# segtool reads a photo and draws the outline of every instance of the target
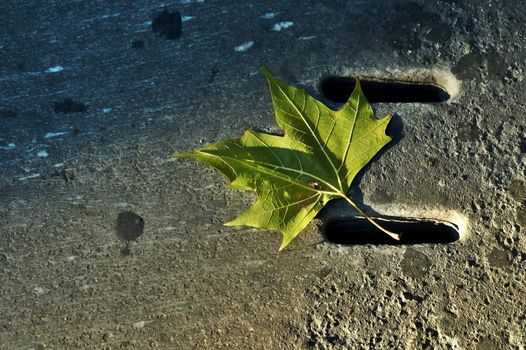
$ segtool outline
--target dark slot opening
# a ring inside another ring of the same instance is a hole
[[[436,103],[448,101],[450,97],[449,93],[443,88],[437,85],[424,83],[373,80],[365,79],[360,79],[360,81],[363,91],[368,101],[372,103],[381,102],[407,102]],[[321,90],[324,96],[333,102],[344,103],[348,100],[355,87],[355,78],[347,77],[331,77],[324,79],[321,83]]]
[[[354,218],[348,218],[328,220],[323,228],[323,232],[327,240],[332,243],[346,245],[362,245],[366,244],[379,245],[402,245],[427,243],[432,244],[444,244],[451,243],[458,240],[460,236],[458,228],[455,224],[448,222],[444,222],[428,219],[419,219],[396,217],[390,217],[374,218],[380,225],[389,230],[396,233],[401,234],[401,240],[397,241],[379,230],[363,217],[356,217]]]

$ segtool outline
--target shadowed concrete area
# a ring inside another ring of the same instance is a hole
[[[0,11],[0,348],[5,349],[354,349],[369,348],[490,349],[523,348],[526,344],[526,127],[525,116],[526,14],[521,0],[497,4],[493,1],[277,1],[42,1],[1,1]],[[439,218],[452,211],[467,219],[466,236],[450,244],[377,245],[364,244],[340,245],[323,237],[323,220],[355,214],[343,203],[331,203],[287,249],[278,253],[280,235],[253,229],[222,226],[252,204],[253,194],[228,189],[219,173],[194,161],[169,158],[172,151],[186,151],[226,138],[239,137],[246,128],[277,132],[261,63],[284,81],[300,86],[335,109],[339,106],[321,94],[320,83],[328,77],[362,77],[412,81],[459,87],[458,93],[445,103],[378,103],[373,106],[378,115],[395,113],[397,141],[379,154],[354,183],[350,194],[372,215]]]

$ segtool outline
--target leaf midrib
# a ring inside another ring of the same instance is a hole
[[[317,143],[333,170],[337,178],[339,187],[340,187],[339,192],[343,192],[342,183],[338,171],[329,156],[326,152],[320,141],[301,111],[300,111],[296,105],[283,90],[280,85],[274,82],[277,87],[290,103],[294,108],[297,112]],[[321,111],[318,107],[318,118],[320,118]]]

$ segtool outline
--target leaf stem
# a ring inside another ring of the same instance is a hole
[[[394,233],[386,229],[377,223],[361,209],[348,197],[344,194],[342,192],[341,197],[343,198],[355,209],[362,215],[372,224],[380,230],[388,235],[394,239],[399,241],[400,239],[400,234]]]

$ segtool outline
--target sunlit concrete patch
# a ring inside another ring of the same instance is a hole
[[[479,6],[466,1],[430,1],[254,2],[234,1],[176,2],[30,2],[7,0],[0,7],[7,11],[0,32],[1,51],[7,59],[0,72],[0,148],[2,179],[1,231],[0,264],[2,287],[0,342],[6,348],[64,349],[87,348],[281,348],[293,343],[299,348],[445,348],[518,349],[524,345],[524,280],[526,211],[524,197],[526,141],[524,118],[524,27],[521,23],[522,1],[509,0],[504,7]],[[430,77],[428,82],[445,87],[454,97],[445,103],[375,103],[376,116],[395,113],[393,142],[367,166],[362,178],[353,184],[357,193],[350,194],[370,214],[419,216],[411,212],[385,211],[376,203],[402,203],[429,209],[452,209],[469,218],[465,239],[449,244],[421,244],[405,246],[329,244],[318,227],[323,221],[315,219],[290,248],[277,254],[278,236],[256,229],[228,229],[221,225],[246,209],[254,196],[230,190],[221,176],[192,162],[183,163],[168,157],[173,150],[189,150],[224,139],[239,137],[244,128],[270,130],[276,124],[259,63],[267,64],[281,80],[303,88],[323,99],[319,86],[324,74],[421,81],[420,69],[446,72],[445,77]],[[151,33],[152,20],[164,8],[197,17],[183,24],[180,41],[165,41]],[[118,254],[124,243],[115,233],[117,215],[127,209],[147,219],[143,235],[131,243],[129,257]],[[69,97],[90,107],[90,114],[54,114],[54,103]],[[78,170],[78,179],[68,184],[60,178],[63,168]],[[277,32],[271,26],[280,21],[293,21],[294,26]],[[234,47],[253,40],[255,44],[246,52],[235,52]],[[447,76],[450,69],[458,80],[456,97]],[[51,290],[37,297],[30,289],[36,286]],[[44,138],[45,132],[70,132],[53,138]],[[43,148],[51,154],[47,159],[34,156]],[[64,67],[62,72],[44,73],[58,64]],[[382,190],[387,194],[383,201],[372,194]],[[78,288],[85,284],[97,284],[97,290]],[[268,19],[260,17],[269,12],[280,14]],[[99,18],[119,11],[120,17]]]

